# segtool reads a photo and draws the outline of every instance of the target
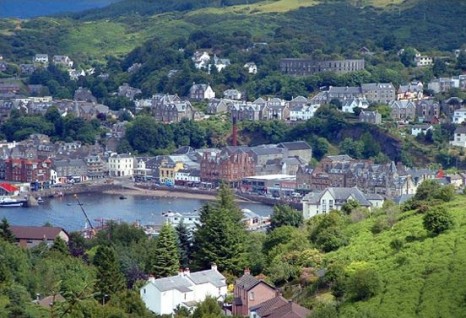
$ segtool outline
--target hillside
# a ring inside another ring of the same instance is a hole
[[[378,234],[373,234],[371,230],[374,224],[384,217],[380,216],[350,226],[346,229],[347,233],[352,235],[349,245],[326,255],[327,262],[343,264],[348,272],[360,268],[371,268],[377,271],[382,279],[382,289],[380,293],[367,301],[347,302],[340,307],[340,317],[463,317],[466,309],[465,297],[466,293],[466,288],[464,284],[466,255],[466,216],[464,212],[466,197],[462,195],[456,197],[454,201],[442,205],[453,214],[455,221],[455,228],[437,236],[430,236],[423,227],[422,222],[423,214],[417,214],[413,212],[404,212],[399,216],[399,220],[393,227]],[[403,243],[399,251],[391,247],[391,242],[397,239]]]
[[[328,1],[294,0],[264,1],[247,5],[226,6],[214,8],[215,2],[196,2],[198,7],[209,7],[196,9],[190,1],[174,1],[162,7],[159,2],[140,0],[136,2],[131,1],[132,11],[125,7],[125,1],[116,3],[103,10],[93,10],[67,17],[42,18],[29,21],[2,20],[2,29],[0,49],[4,57],[27,61],[34,53],[54,53],[69,54],[84,62],[94,59],[101,59],[106,55],[123,55],[146,41],[156,37],[166,43],[181,38],[187,38],[195,31],[202,30],[213,35],[223,36],[239,31],[246,31],[251,34],[253,40],[272,43],[288,40],[292,54],[307,54],[317,49],[343,54],[352,54],[348,51],[364,46],[371,46],[381,42],[385,35],[393,35],[396,39],[396,46],[414,46],[421,50],[451,50],[459,47],[466,42],[466,33],[457,26],[464,25],[463,17],[466,10],[466,2],[458,0],[451,0],[447,7],[441,0],[423,1],[385,1],[381,0],[363,1]],[[226,2],[230,4],[245,2],[239,0]],[[132,10],[142,5],[144,10]],[[182,11],[179,7],[180,3],[185,4]],[[433,38],[432,34],[443,34]]]

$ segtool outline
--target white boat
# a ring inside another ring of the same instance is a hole
[[[25,199],[19,199],[8,197],[0,197],[0,207],[20,207],[27,206],[27,200]]]

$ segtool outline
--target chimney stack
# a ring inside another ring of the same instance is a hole
[[[216,263],[212,263],[211,266],[211,270],[218,271]]]
[[[244,275],[250,275],[250,269],[249,268],[245,268],[244,271]]]
[[[183,272],[183,268],[180,267],[178,271],[178,276],[183,276],[184,270]]]
[[[155,282],[155,276],[151,274],[150,274],[148,278],[148,281],[151,282]]]
[[[232,146],[237,146],[237,118],[235,117],[233,117],[233,121],[232,134]]]
[[[189,268],[185,268],[184,271],[184,276],[190,276],[190,269]]]

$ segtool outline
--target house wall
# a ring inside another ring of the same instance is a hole
[[[142,300],[145,304],[148,309],[156,313],[161,313],[162,308],[161,307],[162,300],[160,291],[153,285],[151,283],[147,283],[140,291],[140,295]]]

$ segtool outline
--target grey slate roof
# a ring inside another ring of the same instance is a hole
[[[289,150],[298,150],[311,149],[311,147],[307,142],[303,141],[296,141],[292,142],[283,142],[279,144],[278,143],[278,147],[285,148]]]
[[[195,285],[210,283],[217,287],[221,287],[226,286],[226,282],[225,277],[215,270],[211,269],[202,271],[190,273],[189,275],[183,274],[162,278],[157,279],[148,283],[154,285],[158,290],[162,292],[176,289],[183,293],[192,291],[192,287]]]
[[[250,274],[245,274],[239,278],[236,282],[236,285],[247,291],[254,287],[255,286],[260,283],[260,281]]]

